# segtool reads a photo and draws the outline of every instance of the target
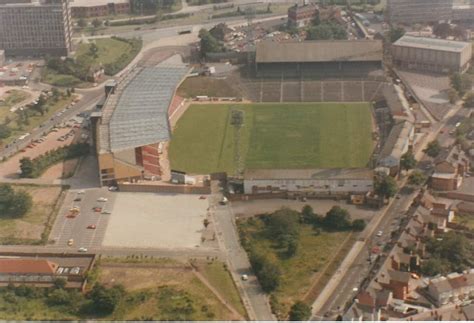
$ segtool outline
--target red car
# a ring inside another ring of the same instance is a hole
[[[76,217],[76,214],[74,213],[70,213],[66,215],[66,218],[70,218],[71,219]]]
[[[88,224],[87,229],[96,229],[96,225],[92,224],[93,225],[89,225]]]
[[[94,207],[93,210],[95,212],[101,212],[102,210],[102,208],[100,207]]]

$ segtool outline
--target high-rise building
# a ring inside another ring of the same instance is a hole
[[[4,49],[7,56],[40,56],[44,55],[61,56],[67,56],[72,48],[71,40],[72,29],[71,22],[71,14],[69,4],[69,0],[0,0],[0,49]]]
[[[452,20],[453,0],[387,0],[387,8],[386,12],[388,21],[393,24],[401,23],[404,24],[411,24]]]

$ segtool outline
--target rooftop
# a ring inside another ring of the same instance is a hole
[[[168,109],[176,88],[190,69],[183,64],[178,64],[171,58],[153,67],[145,67],[134,72],[119,85],[118,90],[107,99],[103,111],[103,116],[100,133],[100,151],[118,151],[169,140],[170,136],[170,130],[168,120]]]
[[[461,52],[467,47],[472,45],[466,42],[454,41],[441,39],[422,37],[418,37],[405,35],[393,44],[395,45],[411,47],[436,50],[452,52]]]
[[[257,43],[256,50],[256,63],[274,63],[297,62],[320,62],[343,61],[381,61],[383,52],[382,46],[382,42],[378,40],[338,40],[316,41],[302,41],[304,42],[293,41],[277,42],[269,40]]]
[[[352,179],[373,179],[373,170],[364,168],[354,168],[352,169],[246,169],[244,173],[244,179],[250,180],[277,179],[317,179],[326,180],[343,179],[347,180]]]
[[[23,259],[13,258],[0,258],[0,273],[7,274],[54,274],[57,266],[57,264],[51,262],[46,260]]]
[[[102,6],[110,4],[116,4],[129,3],[129,0],[73,0],[69,3],[71,7],[89,7]]]

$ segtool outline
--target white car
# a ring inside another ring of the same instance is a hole
[[[247,281],[248,279],[248,275],[244,274],[241,276],[241,278],[243,281]]]
[[[108,200],[108,199],[104,197],[101,197],[96,200],[99,202],[107,202]]]
[[[78,250],[78,252],[87,252],[88,250],[88,249],[84,247],[80,247]]]
[[[110,214],[112,213],[108,210],[102,210],[101,214]]]
[[[118,189],[118,187],[116,186],[109,186],[108,189],[110,191],[117,191]]]
[[[377,237],[381,237],[383,235],[383,231],[378,231],[376,235]]]
[[[81,190],[76,193],[80,194],[84,194],[86,192],[83,190]]]

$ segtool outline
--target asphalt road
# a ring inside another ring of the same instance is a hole
[[[58,117],[54,116],[50,119],[46,121],[39,127],[30,132],[29,136],[22,140],[18,140],[7,148],[0,151],[0,158],[9,157],[25,147],[32,141],[40,138],[44,132],[47,132],[57,125],[58,125],[74,117],[76,114],[92,107],[97,103],[104,94],[103,87],[100,87],[84,91],[76,90],[77,93],[82,95],[82,99],[73,106],[65,111],[62,115]]]
[[[72,250],[76,250],[81,247],[89,249],[97,249],[101,247],[101,243],[105,234],[108,221],[112,214],[102,214],[99,212],[94,212],[92,208],[97,206],[110,211],[115,197],[114,193],[109,191],[105,188],[95,188],[97,189],[79,190],[69,190],[56,220],[49,238],[54,241],[54,245],[67,248],[68,247]],[[80,210],[79,215],[74,218],[67,218],[66,216],[72,207],[79,207]],[[98,202],[97,199],[103,196],[109,200],[106,202]],[[88,225],[95,225],[97,229],[87,229]],[[69,239],[73,239],[74,242],[72,246],[68,246]],[[80,201],[73,201],[76,199],[80,199]]]
[[[246,252],[241,246],[234,220],[234,215],[230,205],[222,206],[217,203],[223,198],[221,193],[216,193],[211,196],[214,206],[214,210],[213,214],[217,232],[218,238],[222,244],[221,247],[224,251],[230,264],[230,269],[234,276],[235,280],[239,282],[238,286],[240,290],[247,308],[249,312],[250,320],[268,321],[275,320],[270,308],[267,295],[262,290],[255,275],[253,274]],[[244,274],[248,275],[249,279],[243,282],[240,277]]]

